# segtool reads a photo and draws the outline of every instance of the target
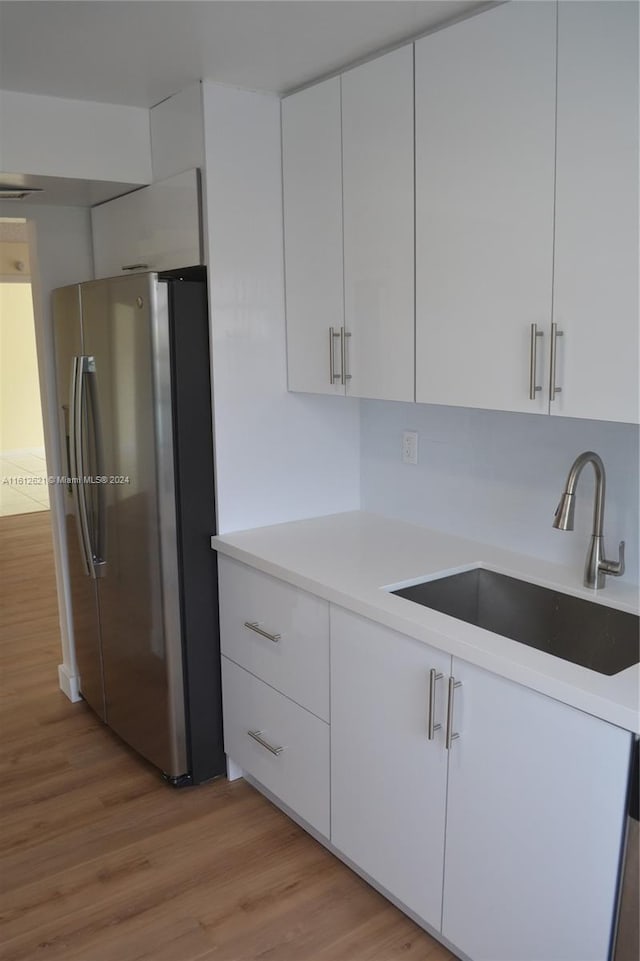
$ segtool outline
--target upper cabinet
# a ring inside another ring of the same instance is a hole
[[[319,393],[344,393],[344,384],[341,377],[334,374],[341,369],[334,361],[338,354],[337,346],[344,323],[343,286],[340,78],[333,78],[285,99],[282,103],[282,119],[288,380],[289,390]]]
[[[91,212],[95,278],[120,275],[123,271],[148,270],[166,270],[196,265],[203,263],[201,239],[198,171],[194,169],[163,180],[93,208]]]
[[[289,389],[376,398],[637,423],[640,414],[638,364],[638,4],[606,0],[587,3],[520,0],[493,7],[291,97],[283,102],[284,210]]]
[[[288,366],[288,389],[398,400],[414,400],[413,232],[414,228],[413,174],[413,49],[408,46],[285,99],[282,106],[284,213]]]
[[[507,3],[427,37],[416,44],[416,400],[425,402],[608,420],[637,422],[640,411],[638,388],[638,5],[624,2]]]
[[[415,46],[416,164],[416,398],[418,402],[544,413],[548,408],[546,355],[550,336],[553,257],[556,8],[554,3],[508,3],[421,39]]]
[[[554,319],[563,336],[558,343],[556,381],[561,388],[551,412],[573,417],[635,422],[639,421],[638,366],[638,4],[625,2],[559,3],[558,42],[558,111]]]
[[[342,78],[342,115],[345,327],[348,334],[347,355],[350,393],[355,396],[402,401],[414,401],[414,162],[413,139],[413,47],[407,46],[345,73]]]

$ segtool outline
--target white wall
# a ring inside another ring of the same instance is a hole
[[[0,200],[0,217],[26,217],[30,245],[33,299],[41,394],[45,410],[43,421],[48,472],[54,475],[63,474],[57,441],[55,370],[50,294],[52,289],[91,278],[93,271],[89,210],[77,207],[51,207]],[[73,648],[68,585],[63,576],[66,566],[66,540],[61,490],[53,485],[50,490],[55,559],[63,659],[59,669],[61,687],[70,698],[77,699],[77,670]]]
[[[44,443],[37,363],[32,295],[30,282],[0,282],[0,450],[7,451],[42,447]]]
[[[0,170],[8,173],[146,184],[152,180],[149,118],[149,111],[142,108],[50,97],[0,90]]]
[[[280,108],[278,98],[208,83],[203,84],[205,129],[207,236],[209,275],[217,481],[218,524],[220,533],[356,508],[359,504],[359,427],[358,402],[339,398],[287,393],[284,303],[280,127]]]
[[[607,555],[617,560],[618,540],[627,541],[627,580],[638,582],[639,486],[639,455],[638,428],[631,425],[544,416],[473,410],[461,408],[365,401],[361,407],[361,488],[362,508],[582,569],[592,525],[594,481],[592,467],[585,468],[578,485],[575,531],[565,533],[552,529],[553,515],[575,456],[586,449],[596,450],[604,460],[607,476],[604,531]],[[401,439],[404,428],[419,431],[419,465],[413,466],[401,464]]]
[[[195,167],[204,168],[204,128],[202,84],[198,82],[189,86],[152,108],[150,112],[150,124],[153,179],[160,180]]]

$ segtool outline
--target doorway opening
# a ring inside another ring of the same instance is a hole
[[[26,220],[18,218],[1,218],[0,223],[0,516],[24,514],[50,510],[49,496],[34,319],[29,251]]]

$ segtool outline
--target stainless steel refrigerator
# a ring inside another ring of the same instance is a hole
[[[205,267],[160,274],[150,272],[78,284],[53,291],[53,305],[58,404],[69,573],[74,636],[82,697],[115,733],[161,770],[173,784],[199,783],[225,771],[222,735],[216,562],[209,538],[216,531],[206,278]]]

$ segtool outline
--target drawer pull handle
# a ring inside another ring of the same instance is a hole
[[[273,634],[266,631],[259,627],[258,622],[249,622],[245,621],[244,624],[245,628],[249,629],[262,636],[276,643],[281,640],[281,635],[279,633]]]
[[[433,740],[436,731],[441,729],[441,723],[435,724],[435,692],[436,682],[442,678],[443,674],[438,672],[434,669],[431,669],[429,683],[429,701],[428,724],[428,740]]]
[[[462,682],[456,681],[452,675],[448,680],[448,690],[447,711],[446,730],[445,745],[447,751],[451,750],[452,742],[460,737],[460,733],[453,733],[454,713],[454,690],[462,686]]]
[[[255,741],[275,756],[279,756],[284,751],[284,747],[281,746],[275,747],[265,740],[262,736],[263,732],[261,731],[248,731],[247,734]]]
[[[121,269],[124,271],[147,270],[149,266],[145,263],[135,263],[128,265],[122,265]]]

